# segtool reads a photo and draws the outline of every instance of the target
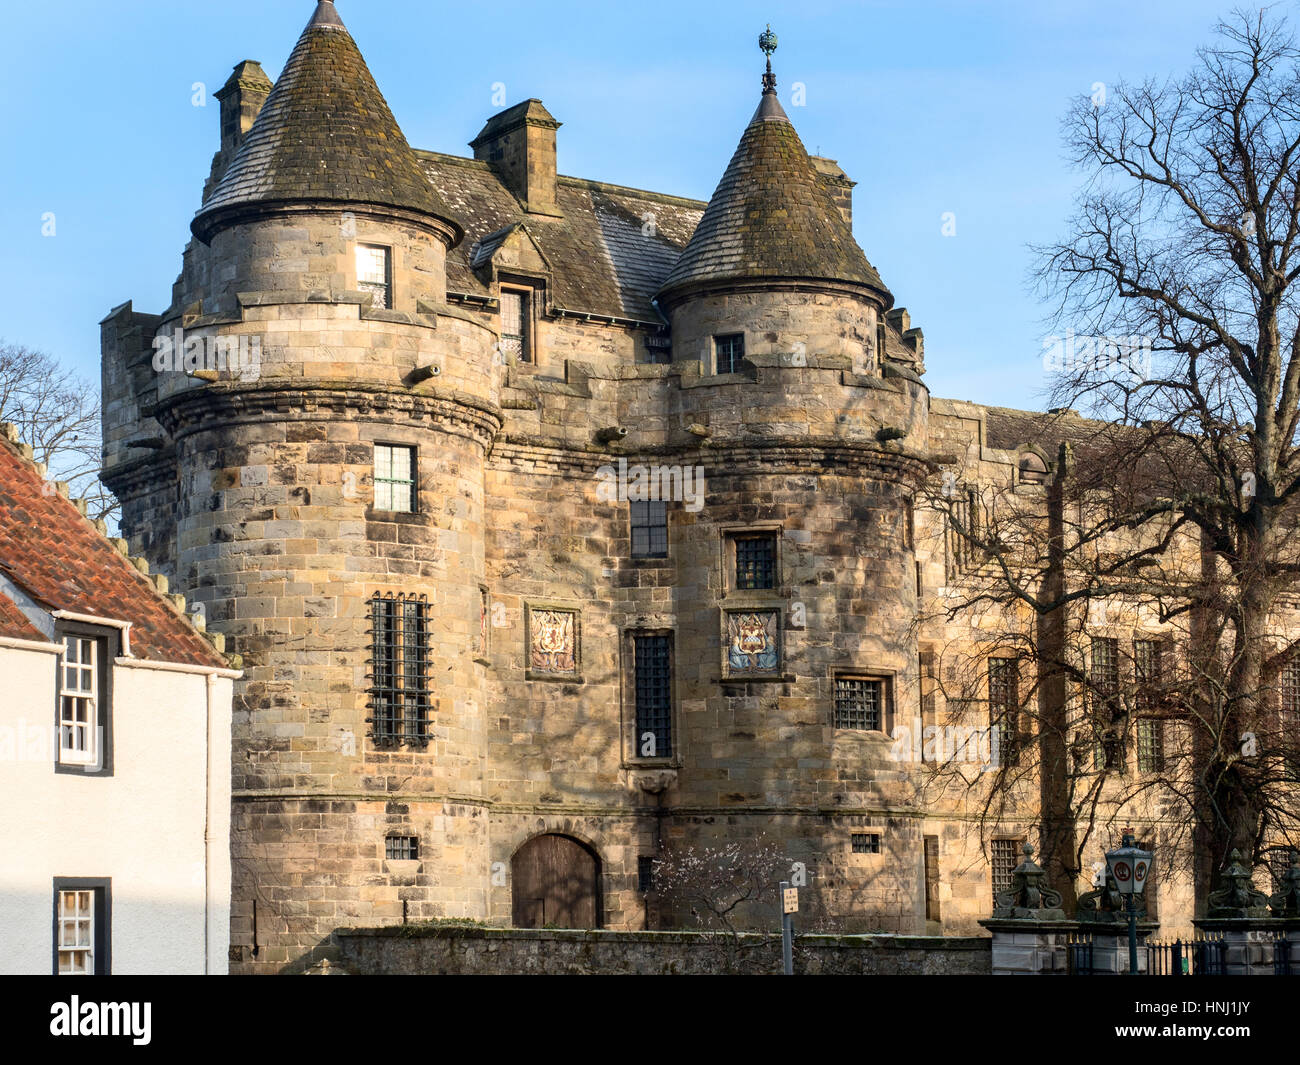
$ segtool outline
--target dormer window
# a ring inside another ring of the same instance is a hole
[[[372,299],[372,307],[380,309],[392,309],[391,285],[391,249],[383,246],[360,244],[356,245],[356,264],[357,286],[360,291],[370,295]]]
[[[530,293],[524,290],[502,288],[500,299],[501,331],[500,343],[503,355],[516,358],[520,362],[531,363],[535,361],[532,350]]]
[[[735,334],[719,335],[714,337],[715,363],[715,374],[726,374],[737,373],[741,371],[741,363],[744,357],[744,334]]]

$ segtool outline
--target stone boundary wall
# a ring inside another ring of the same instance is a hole
[[[727,972],[726,946],[713,937],[694,932],[645,932],[515,929],[462,926],[402,925],[377,928],[338,929],[335,934],[341,950],[340,966],[345,973],[367,975],[457,974],[474,975],[530,974],[607,975],[689,975]],[[834,975],[987,975],[991,973],[991,939],[983,936],[807,935],[796,939],[794,961],[795,973]],[[734,972],[749,974],[778,974],[781,970],[781,936],[745,933],[740,936]]]

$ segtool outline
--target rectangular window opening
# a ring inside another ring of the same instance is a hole
[[[381,309],[392,310],[391,285],[391,249],[376,245],[356,244],[356,269],[358,289],[372,297],[372,306]]]
[[[720,374],[728,374],[741,372],[741,364],[744,357],[744,334],[732,334],[714,336],[715,362],[715,373]]]
[[[633,558],[666,558],[668,554],[668,534],[667,503],[663,501],[630,501],[631,554]]]
[[[646,634],[633,636],[636,734],[634,748],[638,758],[667,758],[672,756],[672,724],[671,720],[672,696],[671,637],[665,634]]]
[[[835,680],[835,728],[872,731],[883,731],[885,722],[886,681],[882,678],[855,676],[837,676]]]
[[[374,510],[379,511],[410,513],[415,511],[416,493],[416,456],[414,447],[376,443],[374,447]]]
[[[370,600],[371,640],[371,677],[370,700],[372,737],[378,744],[408,743],[424,746],[429,740],[430,694],[428,676],[430,662],[427,600],[424,596],[376,595]]]

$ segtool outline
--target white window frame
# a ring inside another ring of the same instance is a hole
[[[378,290],[382,290],[383,300],[378,309],[393,310],[392,258],[392,250],[389,246],[359,242],[355,245],[354,264],[356,275],[357,289],[375,296]],[[383,268],[383,280],[378,280],[371,276],[362,276],[369,271],[362,268],[372,266],[377,257],[367,253],[381,253]]]
[[[100,758],[99,702],[101,698],[99,673],[100,640],[78,633],[68,633],[63,636],[64,650],[59,663],[59,760],[61,764],[89,766],[98,765]],[[79,736],[82,742],[68,742]]]
[[[96,891],[90,888],[73,888],[58,891],[57,937],[58,975],[95,975],[95,929]],[[71,899],[71,912],[66,908]],[[65,969],[65,956],[70,964]]]
[[[418,459],[417,450],[413,445],[377,443],[373,444],[373,474],[374,494],[373,509],[378,512],[395,513],[416,513],[418,508]],[[409,456],[408,481],[397,477],[394,457],[398,451],[405,451]],[[407,507],[396,507],[393,491],[395,485],[409,484],[410,493]],[[388,452],[387,476],[381,477],[381,448]],[[381,500],[381,485],[386,486],[388,496]]]

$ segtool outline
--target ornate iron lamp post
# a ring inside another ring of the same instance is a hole
[[[1121,895],[1125,897],[1128,916],[1130,975],[1138,975],[1137,948],[1137,911],[1136,906],[1137,896],[1143,893],[1153,863],[1153,854],[1136,846],[1131,828],[1127,828],[1124,833],[1121,847],[1106,854],[1107,867]]]

